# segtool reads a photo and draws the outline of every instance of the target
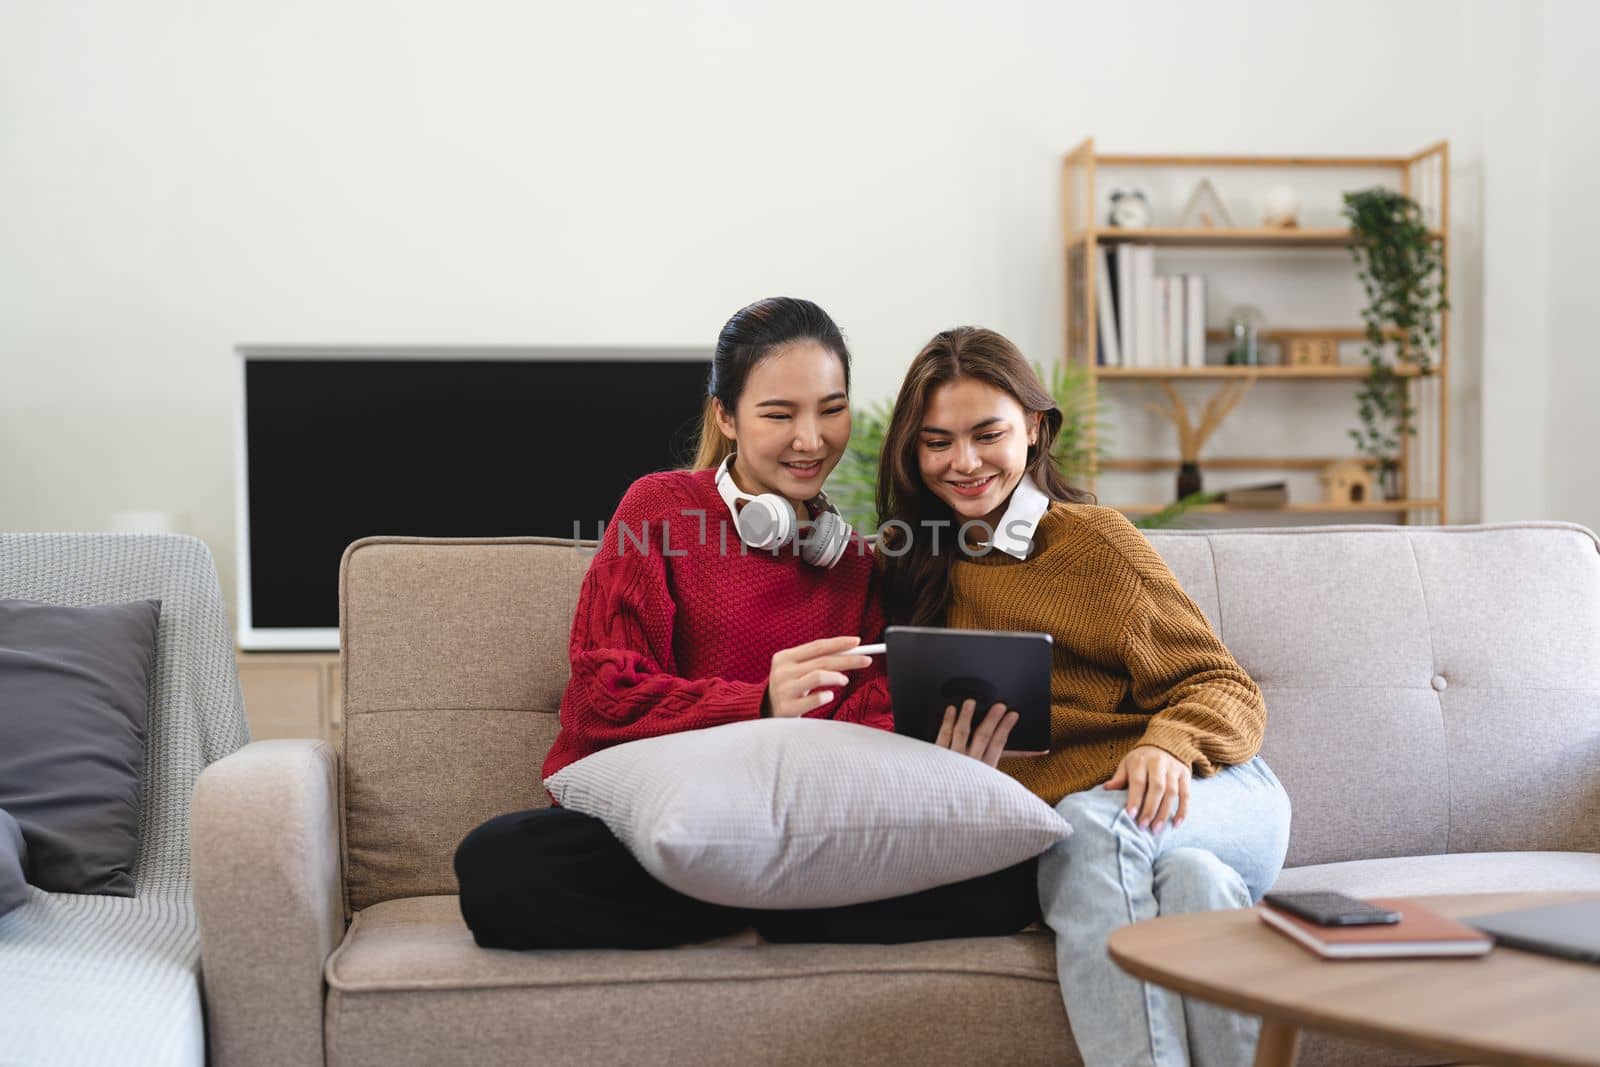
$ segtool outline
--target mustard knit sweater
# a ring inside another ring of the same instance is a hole
[[[956,628],[1046,632],[1053,636],[1051,752],[1043,756],[1004,759],[999,766],[1049,803],[1107,781],[1128,751],[1140,744],[1157,746],[1190,764],[1199,777],[1250,759],[1259,751],[1267,713],[1261,691],[1210,629],[1207,620],[1142,533],[1114,508],[1054,502],[1038,523],[1029,557],[1023,561],[994,550],[980,557],[961,556],[953,565],[947,625]]]

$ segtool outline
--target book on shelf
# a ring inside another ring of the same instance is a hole
[[[1221,491],[1219,502],[1238,507],[1281,507],[1288,504],[1287,484],[1284,480],[1254,485],[1229,488]]]
[[[1135,290],[1134,297],[1136,349],[1139,366],[1152,367],[1160,365],[1156,357],[1157,346],[1158,306],[1156,302],[1154,264],[1154,247],[1149,245],[1136,245],[1133,249],[1135,260]]]
[[[1185,319],[1183,352],[1184,356],[1183,365],[1192,369],[1205,366],[1206,322],[1206,281],[1203,275],[1185,274],[1184,278],[1184,303]]]
[[[1116,307],[1117,298],[1113,283],[1115,272],[1111,267],[1112,249],[1106,246],[1099,246],[1096,265],[1097,321],[1097,335],[1099,342],[1099,363],[1109,366],[1121,366],[1122,362]]]
[[[1164,340],[1162,347],[1162,366],[1181,367],[1186,365],[1184,344],[1185,308],[1186,286],[1184,276],[1170,276],[1163,280]]]
[[[1150,310],[1155,319],[1155,330],[1150,333],[1150,366],[1166,366],[1166,278],[1158,276],[1150,279]]]
[[[1096,360],[1100,365],[1134,368],[1196,368],[1205,366],[1206,280],[1200,274],[1154,275],[1154,246],[1126,243],[1112,247],[1100,246],[1095,262],[1096,312]]]
[[[1116,250],[1115,257],[1116,275],[1117,321],[1119,340],[1124,366],[1135,367],[1140,365],[1138,343],[1134,328],[1134,252],[1130,245],[1121,245]]]
[[[1150,366],[1166,366],[1166,278],[1156,275],[1150,279],[1150,314],[1154,320],[1154,330],[1150,331]]]
[[[1381,898],[1369,901],[1375,906],[1399,912],[1402,918],[1398,923],[1363,926],[1321,926],[1263,903],[1256,909],[1263,922],[1324,959],[1344,959],[1446,956],[1482,956],[1491,950],[1494,940],[1476,930],[1408,899]]]

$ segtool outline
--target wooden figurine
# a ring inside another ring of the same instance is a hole
[[[1351,459],[1334,462],[1324,467],[1319,476],[1326,502],[1342,504],[1351,503],[1365,503],[1374,500],[1372,475],[1368,470],[1364,461]]]
[[[1306,367],[1337,366],[1339,362],[1338,343],[1334,337],[1313,336],[1288,337],[1284,343],[1284,364],[1288,366]]]

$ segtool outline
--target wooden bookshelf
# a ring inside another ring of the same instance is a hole
[[[1241,457],[1207,457],[1204,463],[1207,470],[1320,470],[1328,464],[1347,457],[1326,457],[1304,456],[1285,457],[1265,456],[1245,456]],[[1101,459],[1101,470],[1146,471],[1178,470],[1182,462],[1176,457],[1110,457]]]
[[[1248,248],[1346,248],[1353,242],[1348,229],[1287,229],[1243,228],[1221,229],[1153,228],[1127,229],[1105,228],[1086,233],[1081,239],[1109,244],[1136,243],[1170,247],[1215,248],[1243,247]]]
[[[1402,167],[1417,157],[1397,156],[1302,156],[1098,154],[1094,159],[1102,166],[1200,167],[1260,167],[1325,169],[1332,168],[1384,169]],[[1422,154],[1442,147],[1446,142],[1441,141]]]
[[[1343,504],[1320,502],[1294,503],[1278,506],[1255,506],[1216,504],[1202,505],[1189,510],[1196,513],[1250,513],[1255,514],[1278,513],[1356,513],[1367,514],[1400,513],[1437,510],[1441,502],[1437,500],[1388,500],[1359,503]],[[1159,504],[1141,503],[1112,505],[1127,515],[1139,516],[1157,513],[1171,506],[1170,502]]]
[[[1267,365],[1249,366],[1208,365],[1204,367],[1136,368],[1095,366],[1094,375],[1102,379],[1142,379],[1151,380],[1191,378],[1204,379],[1257,378],[1264,380],[1279,379],[1350,379],[1359,380],[1367,376],[1368,371],[1365,366],[1345,365],[1330,367],[1292,367]],[[1418,372],[1414,367],[1404,366],[1395,368],[1398,377],[1415,377]]]
[[[1230,249],[1345,250],[1353,243],[1348,228],[1178,228],[1119,229],[1105,225],[1097,187],[1098,168],[1252,168],[1387,171],[1394,187],[1417,201],[1448,258],[1449,222],[1449,145],[1443,140],[1411,155],[1383,156],[1206,155],[1098,153],[1091,137],[1064,156],[1062,164],[1062,227],[1066,274],[1066,358],[1090,370],[1091,388],[1125,388],[1183,380],[1216,382],[1220,388],[1233,381],[1300,383],[1324,382],[1357,383],[1369,374],[1365,362],[1323,367],[1208,365],[1201,367],[1109,367],[1096,364],[1098,334],[1095,265],[1102,245],[1136,244],[1226,252]],[[1318,501],[1295,501],[1282,508],[1207,506],[1196,511],[1397,514],[1403,524],[1419,514],[1441,524],[1448,521],[1448,465],[1449,311],[1440,316],[1439,349],[1433,356],[1433,372],[1423,377],[1413,366],[1397,366],[1396,373],[1408,381],[1419,435],[1405,438],[1399,460],[1403,499],[1341,505]],[[1240,469],[1310,471],[1355,455],[1330,457],[1238,456],[1215,459],[1201,455],[1201,471]],[[1259,336],[1263,347],[1309,333],[1354,343],[1364,340],[1365,330],[1349,325],[1330,329],[1264,329]],[[1105,457],[1099,470],[1149,471],[1178,468],[1177,457]],[[1132,516],[1151,514],[1171,505],[1104,501]],[[1222,340],[1222,331],[1208,330],[1208,340]],[[1354,426],[1358,417],[1352,402],[1349,415]],[[1430,455],[1423,459],[1424,438]]]

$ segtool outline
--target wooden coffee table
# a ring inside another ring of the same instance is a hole
[[[1600,1065],[1600,967],[1498,946],[1485,958],[1325,961],[1261,922],[1253,909],[1160,917],[1123,927],[1110,936],[1109,955],[1121,968],[1138,978],[1263,1019],[1256,1067],[1289,1067],[1294,1063],[1301,1028],[1322,1030],[1483,1064]],[[1414,898],[1446,916],[1461,917],[1600,896],[1595,893],[1434,895]]]

